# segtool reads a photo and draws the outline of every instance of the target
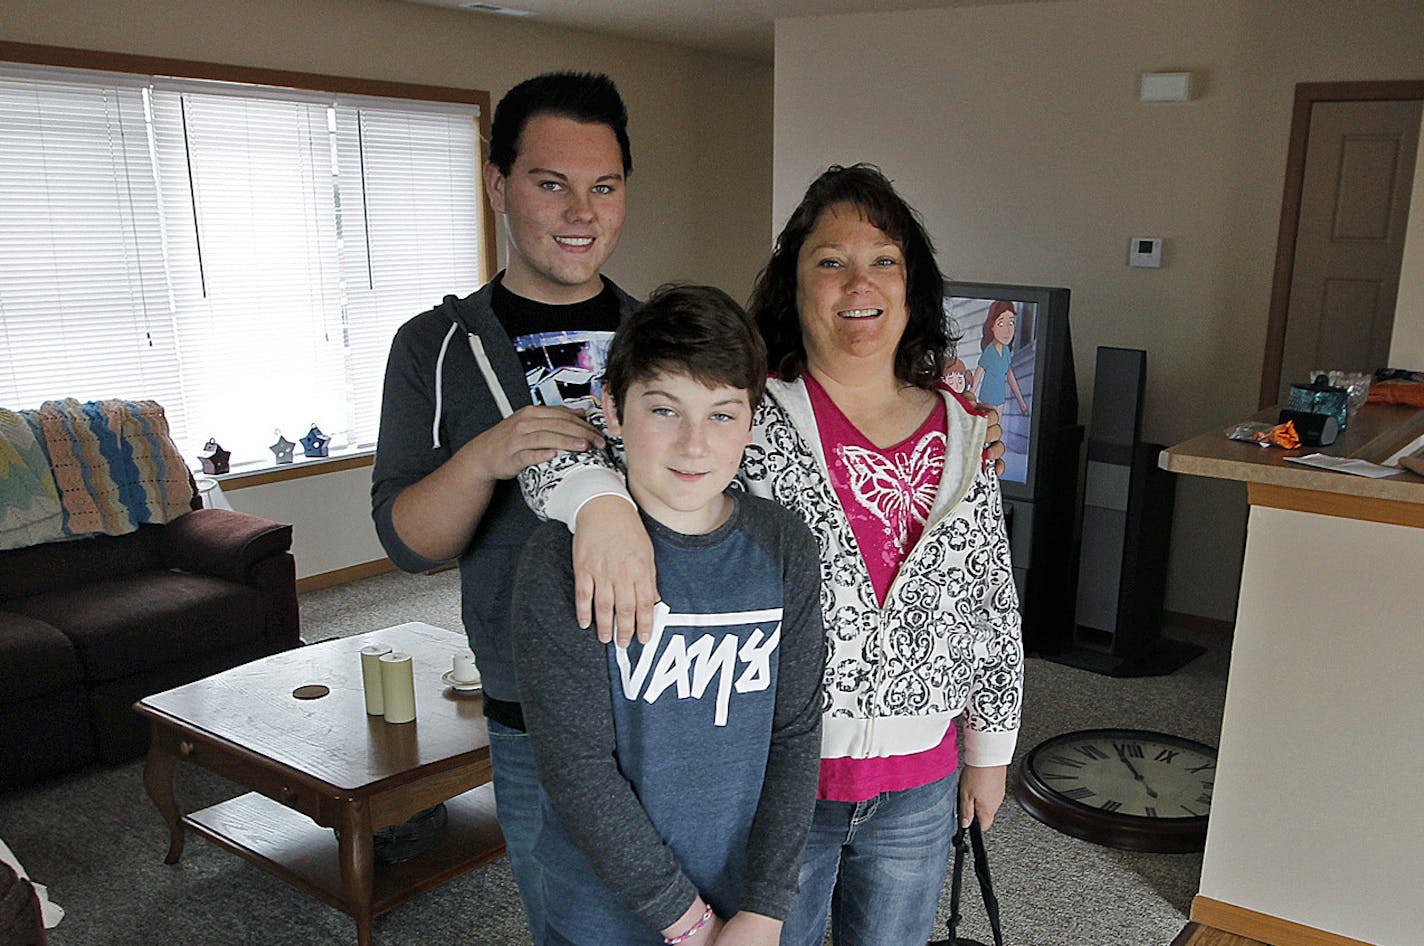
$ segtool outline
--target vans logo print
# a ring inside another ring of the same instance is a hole
[[[661,601],[655,607],[652,637],[642,650],[635,666],[629,658],[627,648],[614,648],[624,698],[654,703],[669,690],[675,690],[677,699],[702,699],[715,679],[716,683],[715,726],[727,725],[731,694],[765,691],[771,684],[771,660],[780,642],[782,608],[703,614],[673,614]],[[709,628],[708,632],[688,642],[690,635],[669,632],[669,628]],[[772,625],[769,632],[759,626],[743,641],[730,630],[750,625]]]

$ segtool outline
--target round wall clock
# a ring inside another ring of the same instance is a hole
[[[1072,732],[1050,738],[1032,749],[1023,763],[1014,797],[1032,817],[1071,836],[1116,848],[1156,852],[1185,852],[1203,849],[1216,770],[1217,750],[1201,743],[1165,733],[1127,729],[1097,729]]]

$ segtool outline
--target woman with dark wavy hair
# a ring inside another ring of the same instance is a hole
[[[777,378],[769,383],[765,439],[791,460],[743,464],[752,493],[768,492],[803,515],[819,536],[824,566],[823,608],[828,642],[820,786],[795,904],[782,932],[785,946],[819,946],[829,916],[836,946],[902,946],[928,940],[943,884],[956,820],[989,826],[1005,794],[1005,775],[1017,737],[1022,678],[1020,627],[997,481],[982,455],[984,423],[967,400],[941,382],[955,349],[943,312],[943,278],[923,224],[876,167],[857,165],[830,168],[812,183],[778,238],[771,259],[758,278],[748,309],[761,328]],[[965,757],[959,758],[955,721],[962,716]]]
[[[862,217],[900,247],[905,260],[905,298],[909,319],[896,353],[895,376],[905,384],[931,388],[941,380],[946,354],[952,352],[957,339],[948,336],[942,309],[944,278],[934,256],[932,243],[917,215],[898,195],[880,171],[867,163],[847,167],[833,166],[814,181],[780,233],[771,258],[758,276],[748,308],[756,319],[769,348],[770,363],[775,374],[787,381],[796,380],[806,368],[806,349],[799,320],[797,267],[799,252],[825,212],[838,204],[855,208]]]
[[[829,916],[836,946],[911,946],[929,939],[957,821],[989,827],[1005,795],[1005,777],[1019,728],[1023,662],[1020,624],[997,477],[984,447],[990,419],[940,381],[954,348],[942,311],[942,276],[922,222],[875,167],[834,166],[815,179],[778,238],[771,260],[758,278],[749,308],[767,343],[772,371],[739,476],[746,489],[796,511],[816,534],[821,554],[826,645],[819,785],[796,896],[778,941],[786,946],[820,946]],[[589,454],[563,456],[520,477],[535,511],[577,524],[573,553],[585,603],[612,583],[622,639],[627,641],[634,610],[608,565],[616,560],[638,587],[653,588],[651,569],[628,568],[629,550],[647,541],[636,513],[628,503],[596,498],[622,488]],[[638,614],[638,637],[656,632],[655,618]],[[607,600],[598,604],[601,636]]]

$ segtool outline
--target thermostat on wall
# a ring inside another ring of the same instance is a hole
[[[1146,268],[1161,268],[1162,238],[1132,237],[1130,243],[1129,257],[1128,261],[1130,266]]]

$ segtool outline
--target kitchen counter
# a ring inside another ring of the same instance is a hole
[[[1424,705],[1418,670],[1424,663],[1424,478],[1408,471],[1377,480],[1288,463],[1284,457],[1318,452],[1381,462],[1424,434],[1424,410],[1366,404],[1332,446],[1286,451],[1228,439],[1220,428],[1165,450],[1158,461],[1167,471],[1247,482],[1250,510],[1213,798],[1200,887],[1190,915],[1199,924],[1277,946],[1418,946],[1418,893],[1424,881],[1424,822],[1412,814],[1424,809],[1424,754],[1416,752]],[[1254,419],[1273,422],[1278,414],[1273,408]]]
[[[1324,492],[1424,504],[1424,477],[1406,470],[1392,477],[1372,479],[1286,462],[1286,457],[1319,453],[1380,463],[1408,443],[1424,435],[1424,410],[1402,406],[1366,404],[1351,418],[1345,432],[1330,447],[1302,447],[1291,451],[1228,439],[1225,426],[1164,450],[1158,464],[1171,472]],[[1279,408],[1270,408],[1251,419],[1273,423],[1279,414]]]

